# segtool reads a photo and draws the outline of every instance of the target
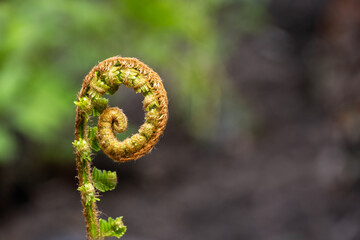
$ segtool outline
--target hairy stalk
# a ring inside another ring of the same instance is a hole
[[[93,68],[85,78],[78,96],[75,122],[75,139],[73,143],[75,151],[78,176],[78,182],[82,205],[87,228],[88,239],[101,239],[112,236],[120,238],[126,230],[121,217],[106,220],[97,218],[99,214],[95,201],[99,201],[98,192],[113,190],[116,184],[116,172],[101,170],[91,167],[92,150],[98,151],[102,149],[110,158],[117,162],[124,162],[137,159],[151,151],[154,146],[158,141],[164,130],[168,119],[168,102],[166,92],[159,75],[146,65],[135,58],[112,57],[101,62]],[[127,126],[127,119],[122,110],[116,107],[108,107],[108,99],[104,98],[105,94],[114,94],[121,84],[134,89],[136,93],[141,93],[144,97],[143,105],[145,113],[145,121],[136,134],[120,142],[116,137],[115,131],[119,133],[125,131]],[[98,117],[98,126],[88,126],[89,117]]]

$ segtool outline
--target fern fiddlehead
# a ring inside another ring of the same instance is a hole
[[[124,162],[138,159],[150,151],[158,141],[164,130],[168,119],[168,102],[166,92],[159,75],[142,62],[134,58],[112,57],[101,62],[91,70],[84,80],[76,102],[75,135],[74,145],[78,175],[78,181],[84,215],[87,227],[88,239],[101,239],[112,236],[120,238],[126,230],[121,217],[106,220],[98,218],[98,212],[96,204],[99,200],[98,191],[104,192],[114,189],[116,184],[116,172],[101,170],[91,167],[92,150],[97,151],[101,149],[112,159],[117,162]],[[116,107],[108,107],[108,99],[103,96],[107,94],[113,95],[121,84],[134,89],[136,93],[140,93],[144,96],[143,105],[145,113],[145,120],[136,133],[120,142],[117,138],[115,132],[121,133],[127,128],[127,119],[122,110]],[[88,126],[90,117],[99,117],[97,126]]]

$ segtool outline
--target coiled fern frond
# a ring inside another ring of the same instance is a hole
[[[126,230],[121,217],[115,219],[109,218],[106,222],[103,218],[99,220],[96,201],[99,201],[98,191],[104,192],[115,189],[117,179],[116,173],[91,167],[92,150],[98,151],[102,149],[110,158],[117,162],[124,162],[137,159],[150,152],[163,133],[168,119],[168,102],[166,92],[159,75],[146,65],[135,58],[112,57],[101,62],[93,68],[85,78],[75,103],[77,107],[75,122],[75,139],[73,143],[75,151],[78,175],[79,187],[87,227],[88,239],[101,239],[112,236],[120,238]],[[114,94],[121,85],[134,89],[136,93],[140,93],[144,96],[143,105],[145,113],[145,120],[136,133],[120,142],[117,138],[115,132],[121,133],[127,129],[127,119],[122,110],[116,107],[108,107],[108,99],[103,96]],[[98,126],[88,126],[89,117],[98,117]]]

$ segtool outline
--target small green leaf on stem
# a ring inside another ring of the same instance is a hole
[[[98,151],[101,149],[98,141],[96,136],[98,128],[96,127],[91,127],[90,129],[89,127],[88,134],[88,138],[90,146],[93,150]]]
[[[90,183],[87,183],[82,186],[78,187],[78,190],[83,193],[84,193],[86,200],[86,205],[90,205],[93,202],[100,201],[100,199],[95,197],[95,190],[94,186]]]
[[[90,147],[89,146],[85,139],[81,138],[78,139],[80,140],[75,140],[72,143],[75,148],[76,154],[77,152],[80,156],[81,161],[87,160],[91,161],[90,155],[91,153]]]
[[[117,177],[116,172],[108,171],[104,170],[100,170],[95,167],[94,166],[92,173],[95,188],[102,192],[109,191],[115,189],[117,182]]]
[[[101,219],[99,220],[100,234],[103,237],[111,237],[111,236],[119,238],[123,236],[125,233],[127,229],[125,225],[123,224],[122,217],[119,217],[115,219],[114,219],[110,217],[109,216],[108,221]]]

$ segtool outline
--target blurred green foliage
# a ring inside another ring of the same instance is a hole
[[[170,93],[170,101],[177,109],[170,109],[170,114],[180,116],[193,136],[199,139],[211,139],[216,133],[215,129],[219,122],[221,103],[224,87],[230,90],[222,61],[221,37],[218,30],[216,14],[220,8],[235,1],[212,0],[208,1],[196,0],[141,0],[104,1],[88,0],[66,0],[58,1],[38,0],[24,1],[0,1],[0,162],[16,158],[20,148],[19,137],[42,144],[56,146],[57,151],[52,155],[71,154],[72,130],[65,134],[63,129],[73,127],[75,107],[73,103],[83,78],[94,64],[106,58],[116,55],[137,57],[159,72],[163,78],[166,86]],[[243,0],[244,6],[252,6],[252,1]]]

